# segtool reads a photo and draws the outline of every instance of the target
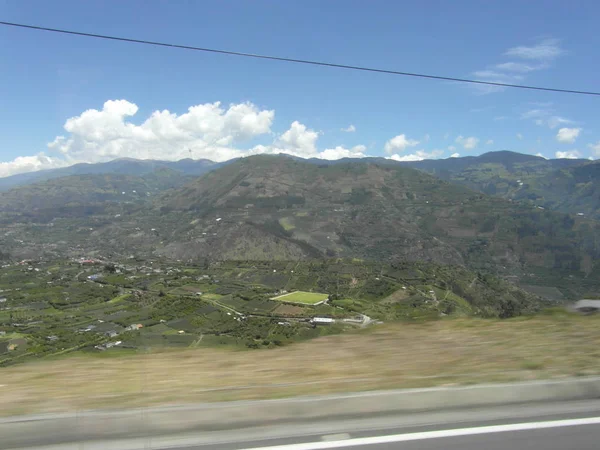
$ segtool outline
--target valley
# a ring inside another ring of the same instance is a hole
[[[166,166],[139,174],[103,174],[71,175],[22,186],[0,194],[0,297],[0,364],[9,365],[41,358],[50,359],[73,352],[123,354],[181,348],[268,349],[333,334],[350,333],[382,323],[413,323],[471,317],[504,319],[535,314],[580,298],[594,298],[600,289],[600,225],[586,216],[567,214],[507,198],[500,198],[385,160],[322,162],[288,157],[260,155],[229,162],[201,176],[184,175]]]
[[[128,261],[121,263],[88,259],[73,261],[27,261],[3,265],[0,277],[0,366],[33,359],[48,358],[74,351],[93,352],[125,352],[176,347],[271,348],[330,334],[336,334],[380,322],[417,322],[445,317],[508,317],[534,313],[557,303],[526,292],[496,278],[476,274],[461,268],[418,263],[386,265],[371,262],[334,259],[317,262],[283,261],[218,262],[201,265],[185,265],[164,261]]]

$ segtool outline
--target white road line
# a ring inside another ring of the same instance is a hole
[[[391,443],[412,441],[441,438],[518,431],[534,430],[565,427],[600,424],[600,417],[588,418],[512,424],[445,430],[412,433],[351,439],[334,441],[292,444],[264,447],[255,447],[244,450],[316,450],[363,446]]]

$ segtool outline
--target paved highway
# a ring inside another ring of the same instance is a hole
[[[600,446],[600,400],[589,401],[516,406],[392,416],[370,417],[363,419],[322,421],[317,423],[284,424],[232,431],[218,431],[174,436],[139,438],[117,441],[87,442],[29,447],[28,450],[137,450],[145,449],[200,450],[302,450],[340,449],[381,450],[387,449],[414,450],[564,450],[568,449],[587,450],[598,450]]]

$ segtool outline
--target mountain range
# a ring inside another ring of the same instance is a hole
[[[599,182],[600,162],[590,161],[586,159],[546,159],[542,157],[508,151],[495,151],[476,156],[416,161],[398,161],[382,158],[347,158],[331,161],[314,158],[308,159],[294,158],[307,163],[321,165],[365,161],[383,165],[410,167],[429,173],[444,180],[463,185],[486,194],[572,214],[584,215],[596,219],[600,218],[600,199]],[[33,172],[0,178],[0,192],[7,191],[13,188],[72,175],[87,175],[91,174],[144,176],[160,169],[170,169],[180,173],[184,182],[237,160],[232,160],[218,163],[204,159],[199,160],[185,159],[178,161],[141,160],[123,158],[104,163],[90,164],[83,163],[64,168]]]
[[[177,161],[143,160],[128,158],[121,158],[109,162],[92,164],[83,163],[61,168],[31,172],[0,178],[0,193],[16,187],[50,180],[72,175],[106,174],[119,175],[132,175],[141,176],[162,168],[166,168],[191,176],[198,176],[222,165],[206,159],[193,160],[189,158]]]
[[[14,257],[102,255],[113,258],[137,257],[185,260],[292,260],[340,257],[387,261],[427,261],[501,275],[522,284],[560,289],[560,295],[573,296],[596,288],[600,280],[600,224],[588,218],[549,210],[542,206],[514,200],[508,195],[490,196],[468,185],[492,165],[496,174],[503,166],[502,181],[514,176],[525,186],[525,171],[546,182],[575,173],[572,188],[580,189],[578,180],[594,184],[594,163],[559,160],[550,161],[510,153],[476,158],[443,160],[435,164],[448,163],[446,175],[434,176],[431,162],[403,164],[381,158],[337,161],[303,160],[286,156],[254,156],[215,166],[203,163],[210,171],[202,176],[185,178],[182,173],[164,167],[139,175],[75,175],[19,187],[0,195],[1,249]]]
[[[477,157],[452,158],[441,160],[428,160],[400,163],[406,166],[421,170],[453,183],[458,183],[487,194],[524,202],[563,212],[574,214],[580,213],[597,219],[600,212],[600,162],[581,159],[545,159],[541,157],[505,151],[487,153]]]

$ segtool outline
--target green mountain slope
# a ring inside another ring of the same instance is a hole
[[[188,231],[188,238],[201,238],[205,232],[207,245],[188,249],[184,256],[189,257],[198,250],[213,257],[252,259],[263,244],[260,236],[277,237],[278,245],[308,257],[321,254],[392,260],[398,259],[433,261],[446,264],[462,264],[475,268],[521,276],[532,268],[581,272],[588,275],[595,271],[594,259],[600,256],[596,238],[600,230],[597,223],[484,195],[410,169],[358,162],[329,165],[310,164],[285,157],[260,156],[239,161],[209,174],[179,190],[173,191],[159,199],[163,212],[176,211],[196,220],[194,227]],[[277,250],[265,243],[264,257],[279,257]],[[216,231],[223,239],[210,240]]]
[[[529,204],[572,214],[583,213],[594,218],[599,218],[600,198],[597,194],[600,189],[600,164],[586,160],[557,159],[549,160],[540,157],[505,151],[487,153],[477,157],[453,158],[442,160],[430,160],[402,163],[402,165],[425,171],[445,180],[464,185],[472,189],[491,195],[525,202]]]
[[[522,201],[526,201],[540,205],[546,208],[573,214],[583,215],[596,220],[600,219],[600,162],[588,162],[581,165],[553,171],[542,176],[538,176],[523,180],[516,186],[507,192],[506,197]]]
[[[18,187],[5,192],[0,192],[0,219],[13,221],[18,219],[44,222],[57,217],[79,217],[109,212],[111,205],[122,203],[138,204],[147,202],[159,193],[169,189],[179,187],[195,177],[187,177],[174,170],[166,168],[159,168],[152,172],[141,176],[105,174],[74,175],[50,180],[30,185]]]

